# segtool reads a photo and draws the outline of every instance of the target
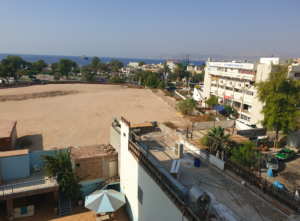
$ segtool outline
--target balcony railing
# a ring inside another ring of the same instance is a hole
[[[0,196],[2,196],[12,194],[29,191],[41,189],[58,186],[57,177],[53,178],[48,178],[40,180],[36,180],[27,182],[13,184],[2,186],[0,186]]]

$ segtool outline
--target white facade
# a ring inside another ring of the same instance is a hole
[[[135,68],[139,67],[139,62],[129,62],[128,66],[129,65],[131,67],[135,67]]]
[[[168,197],[161,189],[157,184],[146,172],[139,164],[128,150],[129,129],[121,120],[121,150],[120,183],[121,192],[125,193],[127,201],[126,206],[127,212],[129,216],[132,221],[152,221],[156,220],[173,221],[187,221],[187,220],[180,211]],[[140,203],[139,197],[142,199]],[[142,197],[138,195],[140,193]]]
[[[264,81],[269,77],[269,74],[275,70],[273,64],[286,64],[290,59],[272,58],[261,58],[260,63],[248,63],[226,62],[207,62],[206,73],[204,81],[204,89],[203,96],[208,99],[212,96],[216,96],[221,104],[229,104],[239,112],[239,118],[251,124],[255,124],[260,127],[259,122],[263,119],[263,115],[260,112],[262,108],[262,104],[258,101],[257,92],[253,85],[255,82]],[[206,103],[202,103],[203,107]]]

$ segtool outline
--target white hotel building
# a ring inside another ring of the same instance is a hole
[[[262,108],[262,103],[259,102],[257,96],[257,92],[253,85],[256,82],[265,81],[268,77],[270,72],[273,72],[275,69],[273,65],[278,64],[284,64],[288,63],[289,59],[270,57],[272,58],[261,58],[259,62],[256,63],[252,62],[239,62],[235,61],[229,62],[212,62],[208,58],[204,83],[204,89],[202,95],[203,98],[209,98],[213,96],[217,97],[220,104],[229,104],[238,111],[240,119],[246,123],[255,124],[260,127],[259,122],[263,119],[263,115],[260,112]],[[292,64],[289,74],[289,77],[300,79],[300,68],[299,64]],[[204,101],[201,105],[205,106]]]

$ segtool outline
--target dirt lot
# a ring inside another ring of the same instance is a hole
[[[37,93],[46,94],[52,94],[49,92],[66,91],[76,91],[76,94],[63,95],[50,97],[36,97],[32,99],[0,102],[0,120],[17,120],[17,128],[18,138],[28,137],[34,142],[28,149],[35,150],[50,149],[54,147],[61,147],[100,144],[109,142],[109,127],[113,117],[117,117],[118,119],[122,116],[134,123],[149,121],[173,121],[180,122],[185,126],[185,120],[178,116],[173,108],[147,90],[137,89],[130,89],[120,86],[71,84],[69,85],[39,85],[27,87],[0,89],[0,96],[16,95]]]

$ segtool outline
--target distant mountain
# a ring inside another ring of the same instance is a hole
[[[262,57],[270,57],[271,55],[256,54],[246,55],[226,55],[206,54],[200,54],[190,53],[189,55],[188,53],[190,61],[191,60],[200,61],[208,61],[206,60],[210,57],[212,60],[213,61],[218,60],[216,61],[220,61],[227,60],[225,61],[238,60],[249,60],[256,61],[260,59]],[[183,53],[180,53],[176,54],[166,54],[147,57],[149,59],[177,59],[182,60],[184,54]]]

